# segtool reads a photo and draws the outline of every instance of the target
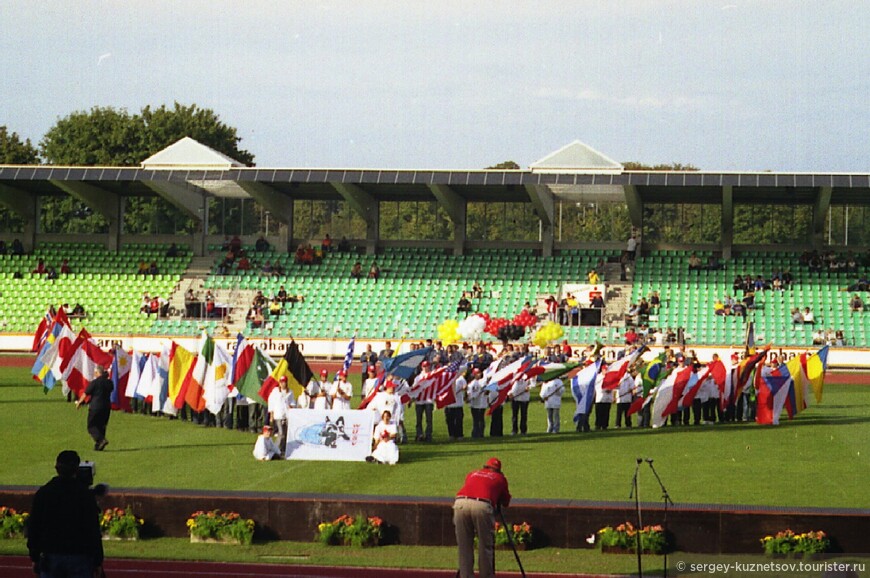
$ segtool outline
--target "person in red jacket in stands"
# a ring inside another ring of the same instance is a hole
[[[476,534],[478,538],[478,565],[480,578],[490,578],[495,575],[494,564],[494,543],[495,509],[509,506],[511,498],[507,480],[501,471],[501,461],[494,457],[488,460],[482,469],[471,472],[466,478],[464,484],[457,494],[453,507],[454,513],[453,519],[459,553],[460,578],[474,578],[474,539]]]

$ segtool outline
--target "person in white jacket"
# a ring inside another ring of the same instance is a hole
[[[272,439],[272,431],[270,426],[266,425],[257,439],[253,450],[253,454],[256,459],[262,461],[266,461],[280,459],[281,453],[279,449]]]
[[[310,399],[312,400],[312,409],[320,409],[322,410],[329,409],[330,405],[327,395],[329,383],[326,380],[328,374],[325,369],[320,372],[321,379],[318,380],[313,377],[308,384],[306,390]]]
[[[332,410],[350,410],[353,391],[351,383],[347,381],[347,376],[345,371],[339,371],[337,375],[338,379],[330,385],[329,392],[329,396],[332,400]]]
[[[518,432],[523,435],[527,434],[528,407],[530,399],[530,391],[533,381],[525,374],[521,374],[512,384],[508,397],[511,401],[512,427],[511,433],[515,436]]]
[[[630,372],[626,372],[619,384],[617,391],[615,392],[617,404],[616,413],[616,427],[621,428],[624,417],[626,427],[631,429],[632,425],[631,416],[627,414],[633,400],[633,393],[635,386],[635,380]]]
[[[560,429],[560,411],[564,386],[563,381],[557,377],[544,383],[540,392],[540,397],[543,403],[547,413],[547,433],[559,433]]]
[[[472,427],[471,438],[480,438],[484,437],[485,427],[485,413],[488,407],[488,397],[484,390],[485,385],[481,375],[481,370],[476,367],[472,369],[472,379],[467,386],[467,400],[472,416]]]

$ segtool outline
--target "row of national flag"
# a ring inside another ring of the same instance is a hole
[[[42,384],[46,393],[60,383],[77,397],[83,393],[87,385],[95,376],[97,367],[102,367],[109,371],[114,387],[111,398],[113,409],[130,410],[132,398],[151,404],[152,410],[174,415],[186,405],[196,412],[208,411],[217,414],[229,398],[241,395],[266,405],[270,393],[285,376],[291,389],[297,397],[313,375],[296,342],[291,342],[282,358],[277,363],[240,334],[233,355],[204,332],[194,352],[175,342],[165,345],[162,351],[152,353],[124,350],[118,347],[105,352],[84,328],[76,336],[62,308],[55,315],[46,315],[36,332],[33,348],[38,353],[31,372],[34,379]]]
[[[579,422],[581,414],[589,415],[594,401],[596,385],[603,390],[615,390],[631,366],[635,364],[642,385],[634,390],[636,395],[628,411],[629,416],[649,405],[652,427],[661,427],[669,416],[690,407],[702,385],[709,381],[717,388],[720,407],[723,411],[730,406],[734,406],[749,384],[756,389],[756,423],[768,425],[777,425],[781,414],[784,410],[790,419],[808,406],[811,397],[819,404],[822,399],[825,373],[827,366],[828,346],[813,353],[805,352],[778,366],[764,365],[770,347],[751,353],[738,362],[728,365],[716,358],[698,372],[691,365],[668,368],[665,354],[661,353],[651,360],[643,362],[637,350],[602,371],[601,359],[588,365],[572,378],[571,389],[576,405],[574,420]]]
[[[47,394],[58,382],[79,397],[99,366],[109,369],[115,388],[112,395],[113,409],[129,410],[131,398],[150,403],[153,410],[173,415],[186,406],[197,412],[208,411],[216,415],[229,398],[243,396],[264,404],[283,377],[297,398],[314,375],[296,343],[291,341],[284,355],[277,363],[240,334],[232,355],[204,332],[194,352],[175,342],[164,345],[163,351],[152,353],[114,349],[105,352],[84,328],[75,335],[62,308],[55,314],[45,314],[34,336],[33,349],[38,353],[31,372]],[[750,383],[757,391],[757,423],[776,425],[783,410],[791,418],[807,407],[811,398],[821,402],[829,348],[799,355],[778,366],[764,365],[770,347],[756,352],[748,337],[745,358],[729,365],[715,358],[697,373],[691,366],[669,368],[663,353],[646,362],[642,358],[645,348],[636,349],[603,369],[600,359],[579,370],[570,382],[576,405],[575,420],[591,411],[597,385],[603,390],[615,391],[632,367],[642,376],[629,415],[650,405],[653,426],[662,425],[668,416],[691,406],[701,387],[709,380],[718,390],[721,409],[735,404]],[[526,356],[514,359],[497,359],[481,373],[490,397],[489,414],[503,404],[519,380],[546,382],[575,369],[578,363],[549,363]],[[456,362],[419,375],[402,400],[434,401],[439,409],[455,402],[453,385],[466,368],[466,363]],[[364,409],[378,391],[383,390],[387,374],[410,382],[432,348],[424,348],[393,356],[385,362],[377,385],[359,407]],[[345,373],[353,360],[355,340],[351,338],[344,361]]]

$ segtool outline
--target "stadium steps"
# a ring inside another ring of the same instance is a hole
[[[607,284],[607,297],[602,321],[603,325],[611,327],[624,326],[624,316],[630,306],[633,289],[631,283],[623,282],[617,282]]]

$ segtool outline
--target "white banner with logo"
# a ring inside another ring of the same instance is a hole
[[[288,436],[286,454],[286,459],[333,461],[364,461],[371,452],[375,413],[369,410],[315,410],[297,409],[289,412],[288,421]]]

